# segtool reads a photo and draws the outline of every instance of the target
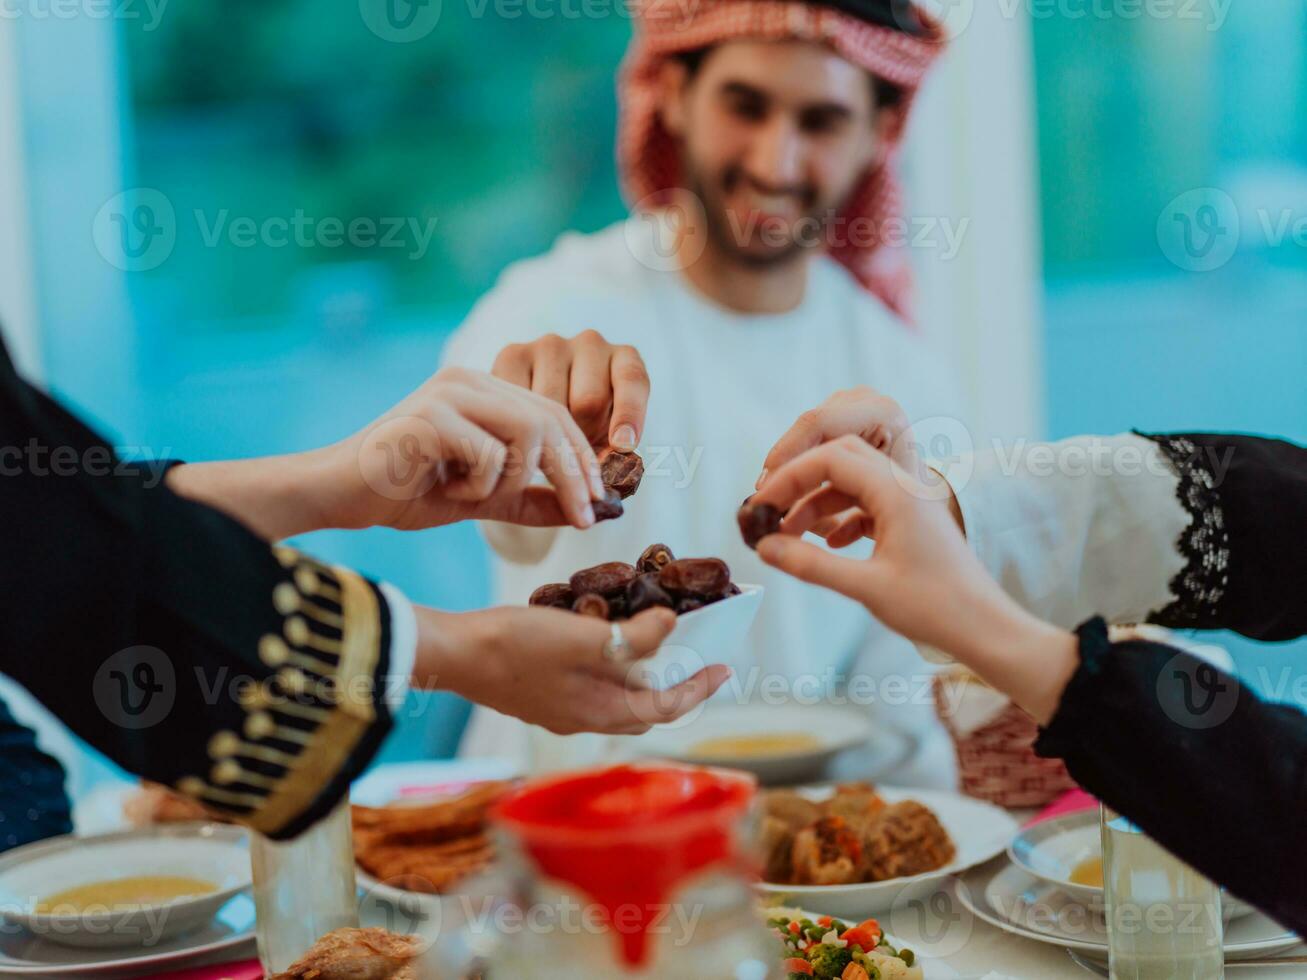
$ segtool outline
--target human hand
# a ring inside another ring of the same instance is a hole
[[[663,692],[627,686],[626,680],[634,662],[655,652],[677,621],[670,609],[652,609],[619,624],[633,660],[618,664],[604,655],[614,624],[562,610],[540,607],[503,607],[476,612],[452,614],[419,609],[419,644],[414,675],[415,686],[446,688],[468,699],[562,735],[585,732],[626,735],[641,734],[653,725],[675,721],[707,699],[729,678],[730,670],[722,665],[709,666],[681,684]]]
[[[775,444],[766,458],[755,489],[762,489],[771,474],[802,453],[841,437],[854,436],[883,453],[930,492],[934,498],[946,501],[957,523],[961,527],[961,514],[947,481],[923,462],[910,432],[911,423],[897,401],[869,387],[861,386],[835,393],[819,406],[803,413]],[[860,509],[854,507],[843,513],[830,513],[797,531],[810,531],[826,539],[832,547],[844,547],[870,534],[870,523]],[[783,530],[794,530],[793,524]]]
[[[610,344],[599,332],[589,329],[568,340],[552,333],[527,344],[512,344],[500,352],[491,370],[494,376],[534,392],[566,408],[593,446],[628,452],[637,448],[644,426],[651,384],[642,359],[634,347]]]
[[[1005,594],[971,552],[947,510],[897,464],[856,436],[844,436],[797,456],[771,474],[754,501],[790,511],[780,533],[764,538],[757,547],[762,560],[802,580],[830,588],[858,601],[893,630],[979,667],[994,654],[994,643],[1021,650],[1047,634],[1039,623]],[[798,536],[823,518],[853,509],[859,510],[877,546],[867,561],[838,556]]]
[[[327,450],[323,492],[336,495],[326,509],[333,514],[332,527],[387,526],[402,529],[420,529],[472,518],[539,526],[569,524],[585,529],[596,521],[591,503],[604,495],[598,464],[589,442],[564,407],[530,391],[483,373],[448,367],[437,373],[398,405],[360,433]],[[531,485],[536,473],[543,473],[550,485]]]

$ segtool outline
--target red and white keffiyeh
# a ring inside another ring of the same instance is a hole
[[[887,222],[901,217],[901,193],[896,171],[898,150],[912,101],[933,61],[944,51],[944,32],[935,22],[922,18],[929,28],[924,38],[867,22],[837,10],[797,0],[637,0],[634,37],[619,74],[618,166],[625,194],[633,205],[650,206],[681,184],[680,154],[674,138],[664,129],[657,111],[659,72],[664,59],[673,54],[696,50],[733,39],[806,40],[826,44],[848,61],[903,89],[904,99],[892,110],[896,115],[882,162],[856,186],[838,219],[877,230],[872,236],[851,236],[829,251],[867,289],[900,315],[908,318],[912,283],[907,255],[878,241]]]

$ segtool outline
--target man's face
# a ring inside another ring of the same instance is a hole
[[[810,248],[828,244],[827,224],[875,159],[879,140],[872,84],[866,73],[821,45],[801,41],[726,41],[708,52],[692,77],[680,63],[669,63],[664,78],[662,120],[680,142],[687,188],[698,194],[705,208],[711,244],[727,256],[756,267],[791,261]]]

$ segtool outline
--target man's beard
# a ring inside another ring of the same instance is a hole
[[[762,269],[790,264],[817,248],[826,240],[825,226],[840,209],[821,206],[813,200],[804,214],[793,222],[792,228],[812,228],[811,242],[798,241],[788,234],[783,244],[752,249],[749,244],[754,235],[767,232],[756,217],[737,213],[726,206],[722,180],[709,181],[687,160],[685,166],[687,188],[702,205],[709,243],[723,257],[749,268]]]

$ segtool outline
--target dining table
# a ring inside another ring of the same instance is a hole
[[[961,876],[950,879],[946,888],[930,898],[933,902],[925,915],[896,915],[881,917],[887,932],[902,944],[920,952],[928,980],[1078,980],[1096,975],[1089,966],[1078,964],[1064,947],[1012,934],[971,914],[957,897]],[[154,980],[254,980],[262,976],[252,941],[206,958],[189,961],[184,968],[153,974]],[[378,802],[425,772],[429,779],[445,778],[449,772],[467,773],[467,762],[414,764],[378,768],[357,795],[370,802]],[[135,787],[133,783],[98,788],[93,799],[79,803],[79,832],[104,832],[121,820],[121,799]],[[1307,979],[1307,964],[1292,964],[1270,968],[1229,963],[1226,967],[1228,977],[1264,976],[1276,980]],[[1085,798],[1067,798],[1045,809],[1009,809],[1020,825],[1086,805]],[[1003,854],[991,860],[996,867],[1009,859]],[[1303,955],[1303,946],[1288,952]],[[363,920],[362,925],[384,925]],[[497,776],[503,768],[492,769]]]

